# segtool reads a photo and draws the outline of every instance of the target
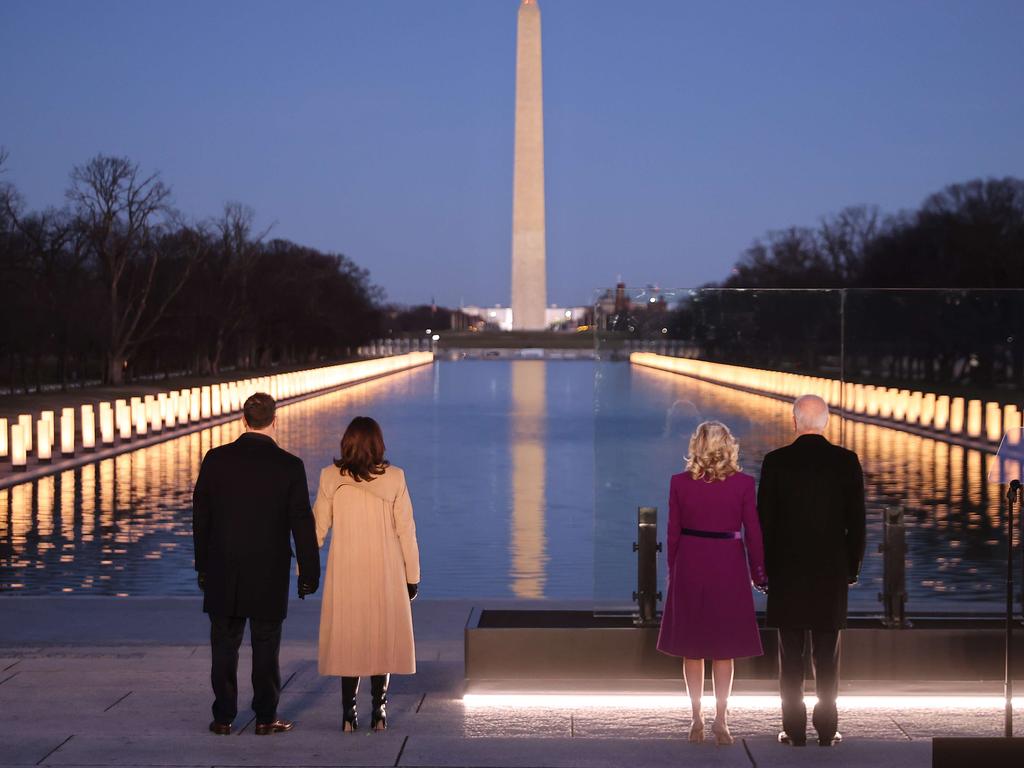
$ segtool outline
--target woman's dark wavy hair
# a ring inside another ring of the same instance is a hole
[[[354,418],[348,426],[342,438],[340,446],[341,457],[333,462],[342,474],[348,474],[358,481],[371,481],[383,473],[390,463],[384,459],[385,446],[381,429],[378,423],[370,417],[360,416]]]

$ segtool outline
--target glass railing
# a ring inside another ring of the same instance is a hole
[[[626,602],[635,588],[636,559],[629,544],[635,539],[637,506],[659,507],[659,538],[664,542],[670,475],[682,471],[690,433],[704,419],[726,422],[740,441],[742,468],[757,477],[764,454],[794,439],[790,402],[801,393],[824,396],[833,411],[826,437],[857,452],[864,467],[868,510],[868,540],[861,581],[851,592],[850,611],[880,614],[884,589],[883,519],[886,508],[900,508],[905,522],[906,610],[912,614],[996,612],[1004,608],[1006,513],[1001,487],[987,481],[987,472],[1004,431],[1020,427],[1021,386],[1024,381],[1024,291],[692,290],[629,289],[622,287],[596,293],[594,323],[598,358],[595,387],[594,597],[601,602]],[[664,556],[658,576],[664,584]]]

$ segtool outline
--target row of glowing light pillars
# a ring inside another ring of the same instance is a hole
[[[9,425],[7,418],[0,418],[0,460],[9,457],[14,471],[26,470],[30,453],[39,465],[52,462],[55,439],[59,436],[59,452],[63,458],[73,458],[77,452],[93,452],[99,447],[113,447],[117,439],[123,444],[135,439],[174,430],[240,412],[246,399],[255,392],[267,392],[277,400],[283,400],[426,364],[434,360],[431,352],[412,352],[404,355],[361,361],[299,371],[138,396],[99,403],[98,410],[91,404],[62,408],[59,420],[59,431],[54,411],[42,411],[37,419],[31,414],[20,414],[15,422]]]
[[[844,382],[834,379],[737,366],[643,352],[635,352],[630,355],[631,363],[695,377],[717,383],[789,398],[812,394],[822,397],[831,407],[898,425],[908,425],[928,430],[937,434],[961,437],[997,445],[1006,433],[1017,436],[1022,425],[1022,415],[1018,406],[910,390]]]

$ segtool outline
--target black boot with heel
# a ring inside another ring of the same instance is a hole
[[[352,732],[357,730],[358,726],[356,707],[356,700],[359,684],[360,677],[342,677],[343,732]]]
[[[386,716],[387,692],[390,675],[385,673],[384,675],[372,675],[371,681],[372,704],[373,708],[371,720],[371,729],[375,731],[382,731],[387,729]]]

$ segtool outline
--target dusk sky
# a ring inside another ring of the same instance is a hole
[[[62,203],[70,169],[100,152],[128,156],[172,185],[175,204],[190,217],[216,216],[227,200],[247,203],[275,236],[349,255],[398,303],[507,304],[510,266],[516,0],[337,0],[332,2],[4,0],[0,4],[0,67],[5,75],[0,111],[0,144],[10,151],[8,176],[34,209]],[[815,224],[821,216],[853,204],[876,203],[888,212],[914,207],[947,183],[989,176],[1024,175],[1024,1],[689,2],[685,0],[540,0],[543,18],[549,302],[580,304],[621,275],[628,284],[687,287],[722,278],[752,239],[770,229]]]

